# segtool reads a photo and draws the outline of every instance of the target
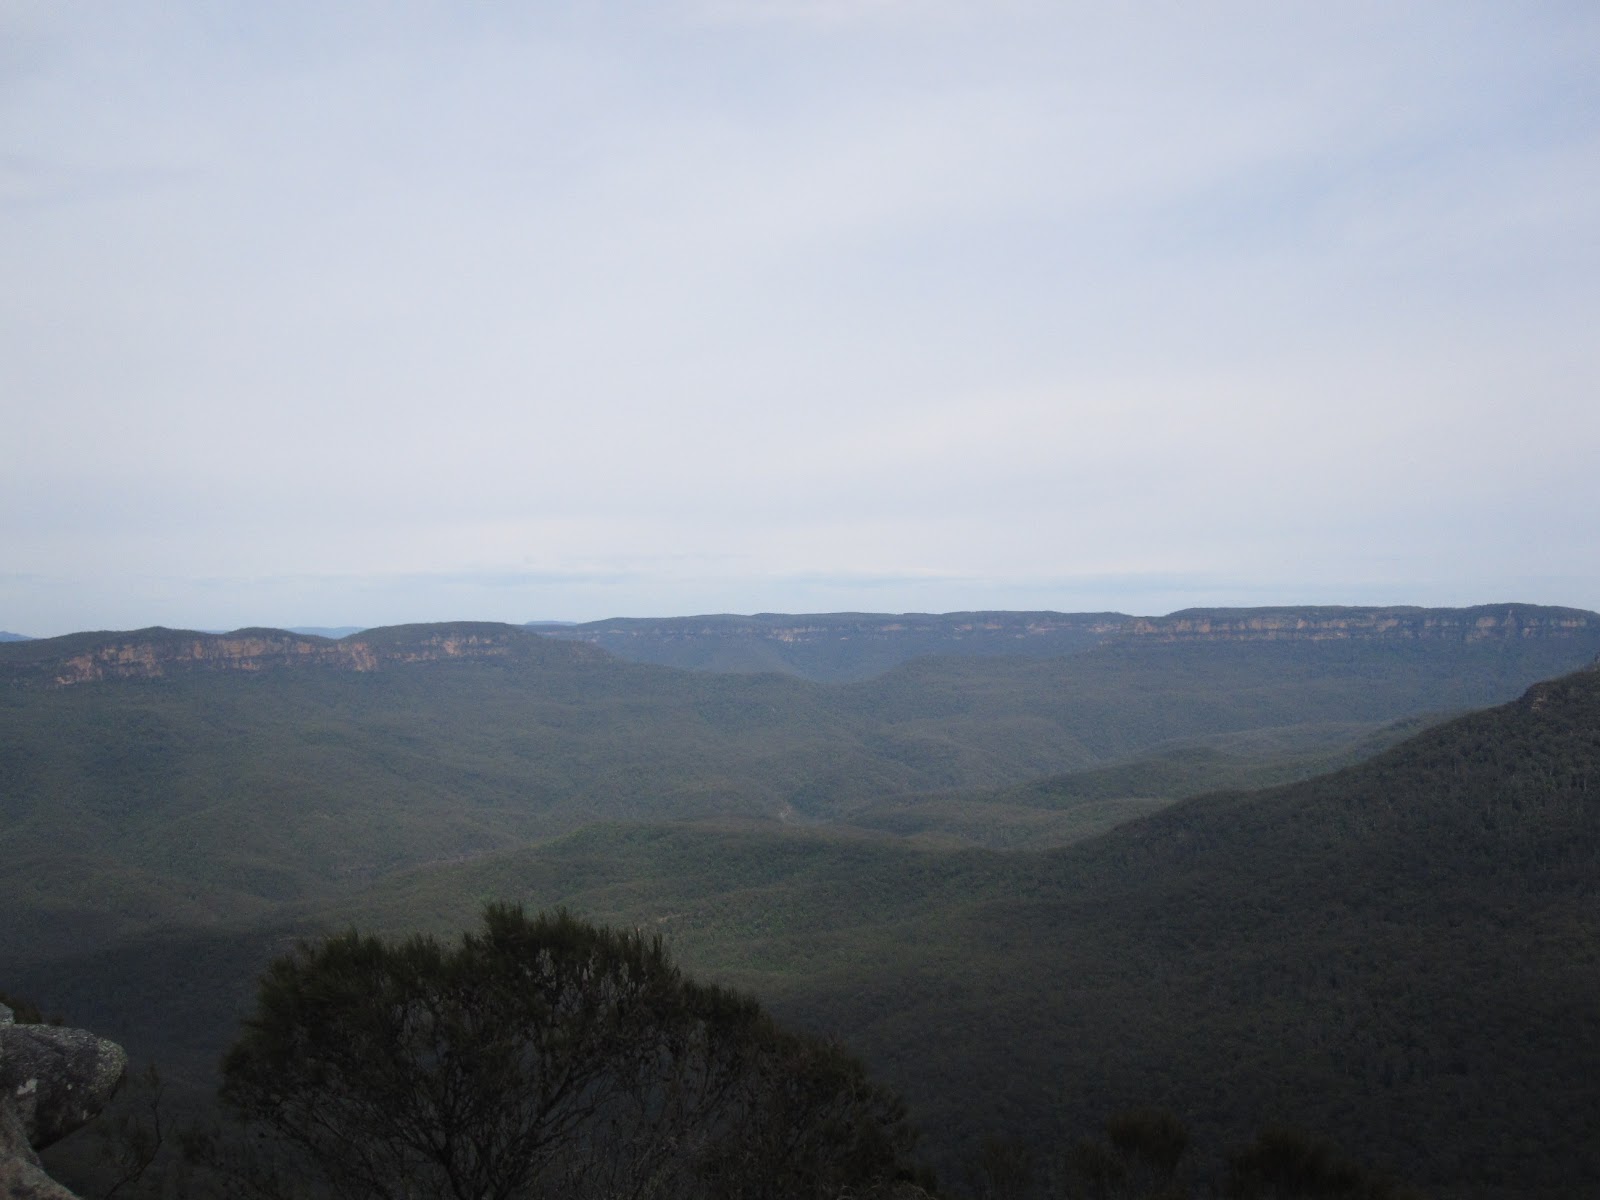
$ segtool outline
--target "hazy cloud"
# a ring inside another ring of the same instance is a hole
[[[545,6],[518,14],[429,4],[218,6],[12,4],[0,9],[0,259],[0,383],[8,465],[0,477],[0,626],[43,634],[80,627],[603,617],[713,609],[1083,607],[1151,611],[1193,603],[1546,601],[1600,607],[1597,365],[1600,17],[1587,5],[1091,6],[796,0]]]

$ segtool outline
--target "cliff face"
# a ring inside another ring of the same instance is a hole
[[[375,669],[376,659],[368,647],[358,644],[346,647],[336,643],[322,643],[289,635],[262,634],[256,635],[196,635],[178,638],[116,641],[63,658],[53,669],[51,683],[63,685],[114,678],[157,678],[175,669],[204,668],[250,671],[300,664],[335,665],[359,671]]]
[[[147,679],[200,670],[254,672],[305,667],[326,667],[355,672],[369,672],[396,665],[447,660],[504,659],[528,654],[541,639],[517,626],[485,624],[452,624],[377,629],[337,641],[268,629],[245,629],[226,634],[208,634],[156,628],[125,633],[82,634],[19,644],[0,657],[0,678],[19,684],[62,686],[114,679]]]
[[[1600,614],[1574,609],[1512,604],[1458,609],[1390,608],[1283,608],[1227,610],[1188,610],[1156,618],[1131,618],[1118,634],[1129,641],[1327,641],[1331,640],[1472,642],[1582,637],[1600,633]]]

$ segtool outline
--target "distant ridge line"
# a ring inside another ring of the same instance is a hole
[[[1279,606],[1183,609],[1161,616],[1136,616],[1115,612],[1077,613],[1024,610],[963,611],[940,614],[913,613],[721,614],[663,617],[617,617],[588,622],[529,622],[523,627],[543,633],[587,640],[603,632],[712,633],[797,640],[803,634],[857,631],[891,635],[941,628],[955,635],[1006,632],[1025,634],[1074,629],[1109,637],[1138,637],[1170,631],[1229,630],[1266,636],[1287,631],[1385,634],[1420,629],[1473,631],[1479,636],[1494,636],[1494,629],[1600,630],[1600,613],[1576,608],[1511,602],[1457,608],[1412,606]]]
[[[923,614],[828,613],[824,614],[718,614],[654,618],[612,618],[579,624],[531,622],[525,627],[550,635],[592,641],[609,634],[682,637],[713,634],[793,641],[848,632],[880,636],[909,635],[938,628],[957,638],[999,634],[1024,636],[1071,631],[1091,634],[1100,640],[1203,633],[1264,638],[1296,633],[1304,636],[1409,635],[1422,630],[1461,632],[1464,636],[1489,637],[1508,630],[1600,630],[1600,614],[1583,609],[1512,602],[1459,608],[1432,608],[1416,606],[1277,606],[1253,608],[1191,608],[1160,616],[1136,616],[1115,612],[1077,613],[1002,610]]]
[[[783,672],[823,682],[852,682],[870,678],[917,657],[938,656],[1054,658],[1119,645],[1208,642],[1475,642],[1511,638],[1600,637],[1600,614],[1573,608],[1507,603],[1458,608],[1407,606],[1280,606],[1256,608],[1188,609],[1162,616],[1133,616],[1118,612],[981,611],[940,614],[723,614],[662,618],[617,618],[575,625],[529,624],[529,628],[553,638],[591,643],[629,661],[722,672]]]
[[[452,622],[372,628],[337,639],[280,629],[246,628],[220,634],[155,627],[132,631],[103,631],[0,643],[0,679],[15,685],[61,687],[112,679],[151,678],[199,670],[262,671],[311,666],[363,673],[411,663],[521,659],[586,654],[693,669],[736,672],[779,671],[828,682],[867,678],[916,657],[948,655],[1048,658],[1077,654],[1105,646],[1174,643],[1319,642],[1476,642],[1600,637],[1600,614],[1575,608],[1511,603],[1458,608],[1328,606],[1190,609],[1152,618],[1124,614],[1002,610],[937,614],[771,614],[612,619],[576,625]]]

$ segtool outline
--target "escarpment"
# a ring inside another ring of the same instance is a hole
[[[198,671],[258,672],[314,667],[366,673],[400,665],[455,660],[506,660],[539,656],[548,643],[521,627],[488,623],[454,623],[381,628],[337,640],[273,629],[242,629],[221,635],[156,627],[130,632],[85,633],[0,646],[0,680],[13,685],[59,687],[116,679],[151,679]],[[563,657],[592,652],[586,647],[563,647]]]
[[[577,625],[466,622],[379,627],[338,639],[251,627],[221,634],[153,628],[127,632],[84,633],[0,645],[0,686],[64,687],[107,680],[156,678],[202,671],[262,672],[309,667],[361,673],[414,664],[451,661],[588,662],[608,655],[634,662],[725,672],[778,671],[829,683],[869,678],[913,658],[934,656],[1058,658],[1106,647],[1166,644],[1337,643],[1434,646],[1540,642],[1589,643],[1600,654],[1600,614],[1578,609],[1505,603],[1467,608],[1375,607],[1295,607],[1185,610],[1153,618],[1114,613],[970,612],[944,614],[765,614],[607,620]]]
[[[1325,607],[1185,610],[1156,618],[1131,618],[1118,633],[1118,638],[1136,641],[1323,641],[1346,640],[1400,642],[1435,641],[1478,642],[1500,640],[1560,639],[1600,634],[1600,615],[1577,609],[1507,603],[1456,609],[1403,607],[1369,608]]]

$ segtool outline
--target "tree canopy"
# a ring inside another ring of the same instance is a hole
[[[691,981],[671,961],[658,936],[594,926],[561,911],[529,917],[518,907],[490,905],[481,928],[451,947],[420,934],[396,944],[353,931],[301,946],[270,964],[261,981],[257,1011],[224,1061],[223,1100],[268,1140],[272,1172],[298,1190],[310,1181],[336,1197],[447,1197],[468,1200],[590,1196],[821,1197],[890,1180],[912,1140],[898,1099],[868,1079],[860,1064],[832,1042],[780,1029],[749,996]]]

